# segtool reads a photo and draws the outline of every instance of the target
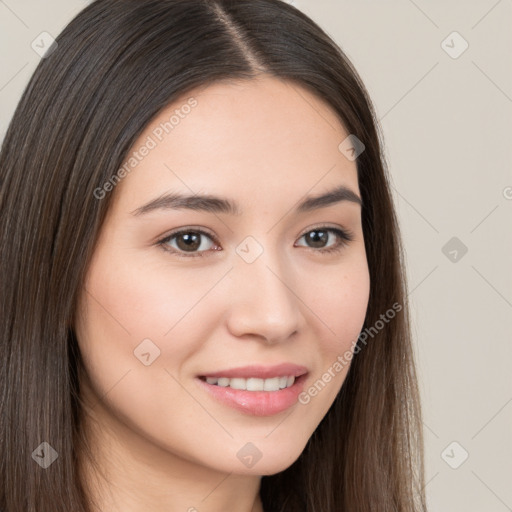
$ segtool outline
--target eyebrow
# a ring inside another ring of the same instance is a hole
[[[185,209],[215,213],[223,213],[238,216],[242,214],[242,211],[236,202],[226,198],[208,194],[202,195],[197,194],[191,195],[186,195],[171,192],[163,194],[131,212],[132,215],[139,216],[157,210]],[[355,192],[343,185],[341,185],[320,195],[310,196],[302,200],[295,208],[295,213],[302,213],[326,207],[344,201],[352,202],[363,206],[363,201]]]

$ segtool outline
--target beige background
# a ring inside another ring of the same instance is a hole
[[[385,135],[387,153],[406,250],[414,331],[424,405],[427,467],[427,494],[431,511],[502,512],[512,509],[512,379],[510,369],[512,358],[512,143],[512,4],[511,0],[433,1],[420,0],[366,1],[330,0],[292,0],[295,5],[314,19],[340,44],[359,71],[373,98]],[[87,2],[79,0],[0,0],[0,140],[3,136],[19,97],[40,57],[31,48],[32,41],[44,30],[55,36]],[[465,39],[469,46],[458,58],[452,58],[444,48],[453,54],[462,50]]]

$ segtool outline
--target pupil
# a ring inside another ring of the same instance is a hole
[[[199,248],[200,244],[200,235],[191,233],[187,233],[178,237],[177,243],[180,249],[187,250],[193,250]],[[180,241],[184,241],[185,245],[180,247]]]
[[[315,247],[319,246],[320,247],[322,246],[322,242],[325,243],[327,242],[328,236],[327,232],[318,230],[314,230],[309,233],[309,240],[314,244],[318,244],[316,243],[320,242],[320,245],[312,245]]]

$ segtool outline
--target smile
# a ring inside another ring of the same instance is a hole
[[[302,391],[308,374],[303,374],[299,376],[286,376],[266,378],[216,377],[196,377],[195,380],[203,391],[216,401],[224,405],[250,415],[257,416],[271,416],[287,410],[298,402],[298,396]]]
[[[228,387],[239,390],[256,391],[278,391],[281,389],[289,388],[294,384],[295,376],[283,376],[281,377],[267,378],[265,379],[253,377],[247,378],[207,377],[202,379],[206,381],[208,384],[215,385],[222,387]]]

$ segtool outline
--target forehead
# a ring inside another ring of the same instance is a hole
[[[141,200],[169,190],[178,190],[189,193],[200,192],[228,195],[249,203],[257,200],[258,204],[275,201],[275,196],[283,198],[283,191],[298,198],[316,187],[323,188],[344,183],[358,193],[356,163],[347,159],[337,148],[348,135],[335,112],[324,102],[297,84],[267,77],[248,81],[215,83],[190,91],[161,111],[144,130],[128,153],[124,167],[128,171],[114,192],[127,207],[136,207]]]

